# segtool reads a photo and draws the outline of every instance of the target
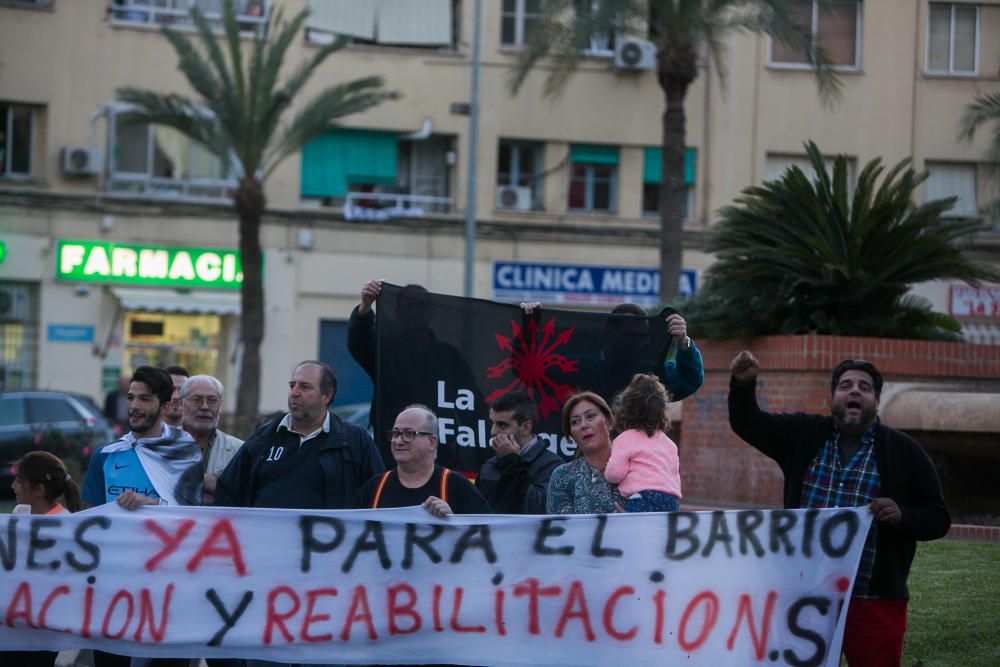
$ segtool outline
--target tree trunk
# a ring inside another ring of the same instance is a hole
[[[260,348],[264,332],[262,252],[260,242],[260,225],[266,203],[261,182],[251,176],[245,176],[241,181],[234,196],[234,201],[239,217],[239,246],[243,275],[241,287],[241,335],[243,347],[240,375],[240,384],[237,391],[237,423],[244,428],[254,426],[258,418],[261,367]]]
[[[665,94],[666,106],[662,116],[661,177],[659,198],[661,232],[660,237],[660,301],[665,302],[676,296],[678,292],[683,253],[682,239],[686,190],[684,179],[684,163],[686,122],[684,108],[684,101],[690,81],[663,75],[660,82]]]

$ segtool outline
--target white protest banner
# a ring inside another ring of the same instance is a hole
[[[733,511],[540,517],[454,516],[439,521],[421,509],[334,511],[148,507],[129,513],[113,505],[74,515],[0,517],[0,649],[95,648],[132,656],[250,657],[289,662],[508,665],[702,665],[739,664],[838,665],[846,606],[871,518],[867,509]]]

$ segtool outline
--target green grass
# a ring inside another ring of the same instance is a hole
[[[908,609],[908,624],[902,664],[907,667],[921,660],[924,667],[995,667],[1000,664],[1000,643],[997,626],[1000,621],[1000,544],[947,540],[919,544],[909,579],[910,599]]]

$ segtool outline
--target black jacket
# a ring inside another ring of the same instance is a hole
[[[322,432],[313,440],[308,441],[305,446],[321,448],[317,453],[325,480],[325,509],[348,509],[354,507],[358,490],[370,478],[383,472],[385,468],[371,437],[365,429],[342,421],[330,413],[330,432]],[[258,468],[272,446],[298,444],[299,436],[287,430],[278,430],[279,418],[260,427],[247,439],[218,479],[215,497],[215,506],[256,507],[256,484]],[[289,498],[286,507],[295,507],[295,498]]]
[[[523,456],[513,453],[500,458],[493,456],[484,463],[476,480],[476,487],[489,503],[494,513],[513,514],[546,514],[546,497],[549,480],[554,469],[564,462],[561,458],[547,449],[542,442],[538,442]]]
[[[897,525],[880,524],[877,533],[875,564],[871,584],[872,593],[887,599],[908,599],[906,582],[918,540],[925,541],[944,537],[950,526],[950,517],[943,498],[940,482],[933,464],[924,450],[910,437],[880,423],[877,428],[874,449],[882,496],[895,500],[903,516]],[[729,397],[729,416],[731,429],[749,444],[777,462],[784,475],[784,507],[799,508],[804,476],[819,450],[835,431],[833,417],[800,413],[788,414],[772,414],[760,410],[756,398],[756,381],[745,386],[731,381]]]

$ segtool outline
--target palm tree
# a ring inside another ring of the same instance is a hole
[[[955,243],[984,228],[979,220],[942,217],[955,204],[955,197],[914,204],[913,193],[927,175],[915,173],[904,159],[878,180],[884,170],[878,158],[865,165],[852,192],[848,182],[847,157],[836,157],[831,175],[817,146],[809,141],[805,147],[816,175],[812,182],[799,167],[791,167],[780,179],[745,189],[735,204],[720,209],[720,219],[706,248],[719,258],[708,270],[705,288],[688,304],[687,318],[699,335],[720,338],[813,332],[822,334],[929,339],[957,339],[960,327],[951,317],[931,311],[928,300],[907,293],[912,285],[932,280],[955,279],[975,284],[1000,277],[998,270],[966,259]]]
[[[990,94],[980,95],[971,103],[967,107],[961,123],[959,138],[971,142],[978,128],[985,123],[994,122],[993,135],[987,155],[987,162],[996,178],[1000,181],[1000,91]],[[994,220],[1000,220],[1000,197],[987,205],[987,214]]]
[[[244,53],[233,0],[226,0],[223,7],[224,40],[219,39],[202,13],[195,7],[191,12],[201,50],[186,36],[165,26],[162,31],[177,53],[180,69],[197,95],[197,100],[174,93],[167,94],[133,87],[118,88],[117,99],[130,105],[132,110],[124,116],[124,121],[159,124],[173,128],[212,151],[239,180],[231,198],[239,219],[239,247],[243,272],[241,330],[243,349],[236,414],[245,419],[255,419],[258,410],[260,371],[260,346],[264,331],[262,268],[260,225],[266,206],[264,183],[283,159],[300,150],[307,142],[328,130],[335,119],[365,110],[398,95],[384,89],[382,77],[367,77],[328,87],[307,103],[287,122],[281,120],[318,66],[347,42],[344,38],[322,47],[281,82],[277,81],[289,46],[302,29],[308,11],[303,11],[289,21],[283,21],[280,9],[269,19],[265,30],[255,36],[248,57]]]
[[[544,56],[551,55],[552,70],[545,82],[546,95],[558,94],[576,68],[593,34],[648,37],[657,46],[656,75],[666,101],[662,119],[662,151],[660,197],[660,244],[661,302],[677,294],[682,258],[682,232],[685,191],[683,180],[686,124],[684,102],[689,87],[698,75],[698,61],[703,54],[714,63],[720,78],[724,83],[726,68],[725,38],[738,31],[770,35],[777,41],[811,56],[821,96],[827,102],[839,96],[840,83],[822,46],[814,40],[810,30],[795,21],[789,0],[616,0],[582,1],[592,11],[577,11],[582,0],[544,0],[540,20],[528,36],[527,47],[519,56],[510,81],[512,91],[516,94],[533,66]]]

